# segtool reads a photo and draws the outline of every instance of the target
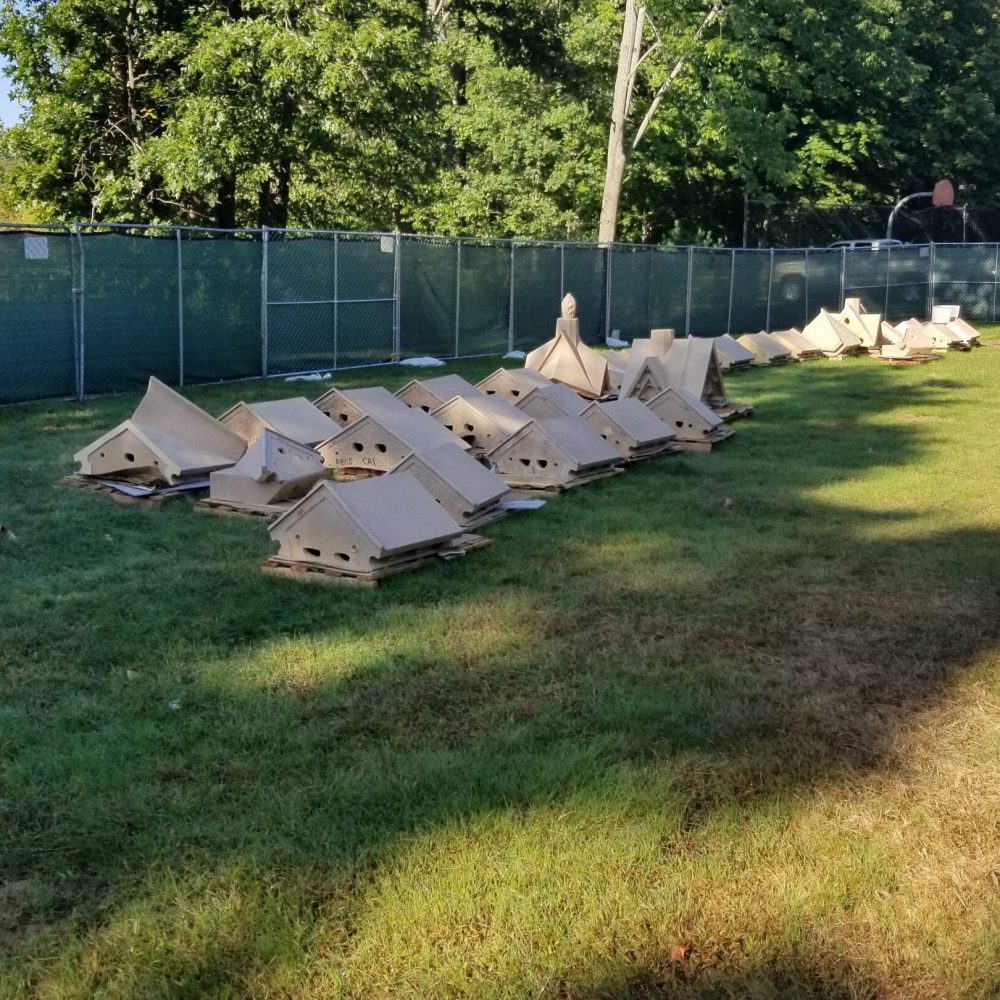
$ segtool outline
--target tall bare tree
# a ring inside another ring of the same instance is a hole
[[[648,12],[646,3],[641,0],[626,0],[613,100],[607,152],[607,160],[599,228],[599,241],[606,244],[615,241],[622,184],[630,156],[639,146],[665,96],[686,65],[688,53],[681,55],[653,94],[639,123],[629,135],[629,124],[637,86],[638,72],[642,64],[663,47],[663,40]],[[713,22],[723,14],[726,0],[714,0],[693,33],[692,42],[698,41]],[[648,29],[652,38],[648,44],[644,41]]]

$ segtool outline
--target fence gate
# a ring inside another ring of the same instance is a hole
[[[394,360],[399,354],[399,240],[394,235],[265,229],[262,256],[261,370],[265,375],[307,372]]]

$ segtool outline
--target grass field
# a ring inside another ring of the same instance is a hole
[[[983,998],[1000,996],[1000,343],[995,330],[984,348],[912,370],[826,361],[731,377],[731,395],[759,408],[715,454],[660,458],[485,529],[496,544],[463,560],[394,579],[372,593],[298,585],[257,571],[270,546],[261,523],[201,514],[183,502],[155,511],[125,509],[100,497],[53,486],[78,448],[130,413],[139,395],[0,409],[0,518],[18,537],[0,544],[0,998],[29,998],[647,998],[652,997]],[[235,401],[319,391],[277,381],[191,389],[188,396],[216,414]],[[360,370],[337,384],[403,384],[405,369]],[[495,360],[458,362],[447,369],[478,378]]]

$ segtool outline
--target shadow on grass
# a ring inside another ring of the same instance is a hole
[[[686,837],[719,810],[739,810],[843,776],[894,765],[888,747],[898,725],[927,705],[976,657],[1000,644],[1000,545],[995,531],[922,522],[918,509],[839,504],[827,494],[844,483],[861,490],[876,471],[908,468],[942,440],[936,423],[962,393],[954,384],[849,364],[791,370],[732,384],[760,406],[760,414],[717,454],[656,460],[489,529],[497,544],[465,560],[393,581],[376,593],[305,587],[258,573],[269,545],[259,523],[211,519],[183,506],[152,512],[119,509],[96,497],[54,490],[40,480],[17,502],[33,516],[24,541],[0,554],[0,570],[19,585],[3,629],[3,878],[37,882],[36,916],[83,932],[125,919],[149,869],[211,870],[238,860],[259,870],[322,869],[344,892],[392,855],[400,838],[472,815],[524,809],[600,792],[679,758],[686,762],[669,780],[678,808],[666,822],[664,850],[682,849]],[[570,996],[652,997],[684,986],[670,962]],[[828,972],[777,969],[758,973],[775,988],[761,996],[843,996]],[[259,938],[244,952],[205,961],[224,970],[255,963],[274,946]],[[163,995],[194,995],[213,984],[193,968]],[[739,983],[721,981],[707,995],[741,995]],[[904,412],[927,418],[888,425],[881,418]]]
[[[848,963],[803,957],[795,962],[748,962],[747,967],[736,976],[713,968],[714,956],[694,956],[688,961],[674,961],[666,954],[626,973],[580,988],[567,984],[562,996],[570,1000],[658,1000],[663,997],[680,998],[687,997],[752,1000],[875,1000],[881,994],[877,985],[862,969]]]

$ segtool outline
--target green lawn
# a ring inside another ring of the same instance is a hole
[[[484,529],[496,544],[465,559],[392,579],[373,592],[296,584],[258,572],[270,546],[262,523],[200,513],[183,501],[147,512],[52,484],[72,468],[72,452],[130,413],[139,395],[0,408],[0,518],[18,537],[0,545],[0,998],[416,998],[865,997],[997,997],[1000,974],[1000,330],[985,347],[911,370],[861,360],[812,363],[730,377],[731,396],[759,408],[715,454],[659,458]],[[237,400],[319,393],[321,386],[270,381],[191,389],[188,396],[216,414]],[[336,384],[400,386],[413,372],[391,367],[349,373]],[[476,378],[497,364],[481,358],[446,368]]]

